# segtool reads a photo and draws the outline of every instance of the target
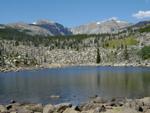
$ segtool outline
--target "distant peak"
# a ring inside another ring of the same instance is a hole
[[[39,20],[35,22],[32,23],[36,25],[37,23],[38,25],[45,24],[54,24],[56,22],[47,20],[44,19],[40,19],[42,20]]]
[[[129,23],[125,21],[121,21],[117,19],[119,18],[115,17],[114,17],[101,21],[97,21],[96,24],[99,25],[103,23],[110,22],[115,22],[119,24],[120,23]]]
[[[119,20],[117,17],[111,17],[113,18],[109,18],[108,21],[115,21],[117,23],[127,23],[129,22]]]
[[[117,21],[119,19],[116,17],[112,17],[107,20],[111,21]]]

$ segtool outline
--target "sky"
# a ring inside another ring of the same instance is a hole
[[[120,19],[118,20],[122,20],[134,23],[143,20],[150,20],[150,0],[0,0],[0,23],[2,24],[18,22],[22,22],[31,23],[37,20],[44,19],[52,21],[55,21],[60,23],[67,27],[71,27],[76,26],[87,23],[96,21],[100,21],[108,19],[114,17]]]

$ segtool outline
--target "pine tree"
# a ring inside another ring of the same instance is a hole
[[[129,60],[128,50],[127,49],[127,45],[125,45],[124,52],[124,58],[125,60]]]
[[[97,48],[97,54],[96,63],[100,63],[101,62],[101,58],[99,50],[99,48]]]
[[[2,44],[0,44],[0,66],[4,66],[5,63],[3,55],[4,51],[4,48]]]

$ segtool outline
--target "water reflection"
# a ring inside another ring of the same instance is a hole
[[[150,96],[150,69],[148,68],[143,68],[123,67],[69,67],[71,68],[53,69],[47,69],[35,71],[26,71],[18,72],[0,73],[0,102],[3,103],[7,102],[11,99],[14,99],[20,101],[34,102],[47,103],[57,103],[61,102],[70,101],[74,103],[78,103],[81,101],[85,101],[89,97],[93,95],[97,94],[103,97],[128,97],[133,98],[146,96]],[[50,95],[59,95],[63,98],[57,99],[59,100],[54,100],[50,98]]]

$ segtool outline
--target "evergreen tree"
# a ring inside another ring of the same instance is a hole
[[[99,48],[97,48],[97,54],[96,63],[100,63],[101,62],[101,58],[99,50]]]
[[[19,46],[19,42],[17,41],[15,41],[15,46]]]
[[[3,51],[3,47],[4,46],[0,45],[0,66],[4,66],[5,63],[4,59],[3,54],[4,49]]]
[[[124,58],[125,60],[129,60],[128,50],[127,49],[127,45],[125,45],[124,52]]]

